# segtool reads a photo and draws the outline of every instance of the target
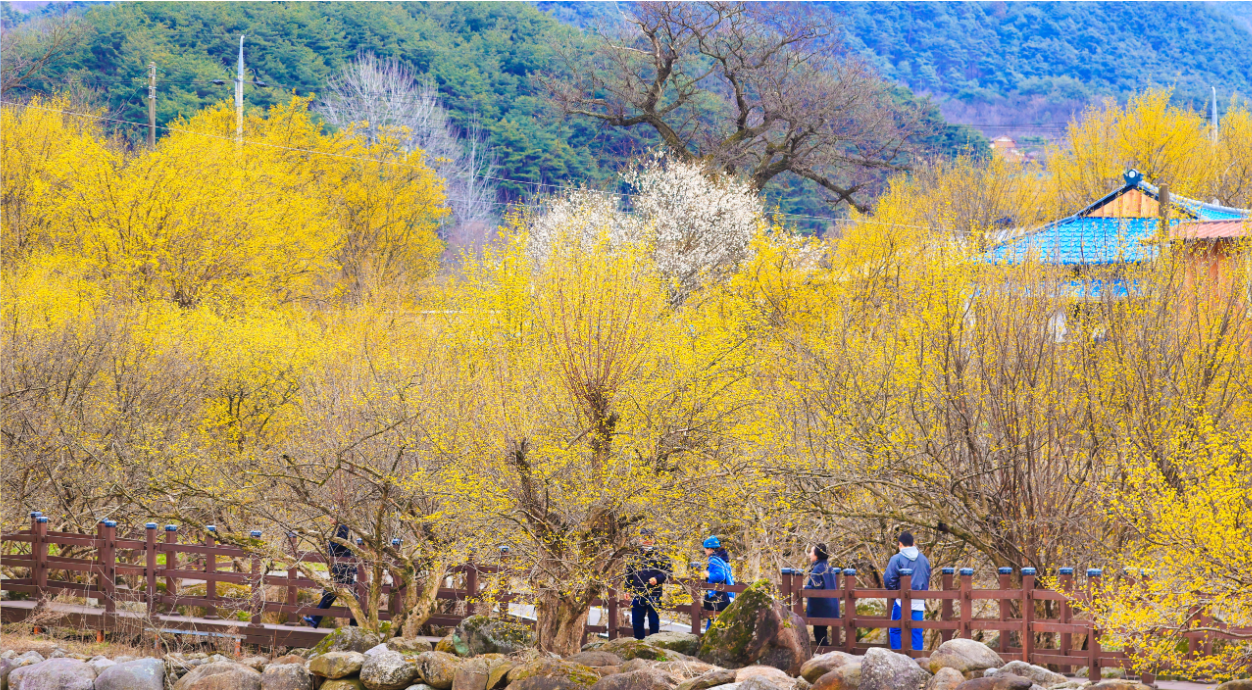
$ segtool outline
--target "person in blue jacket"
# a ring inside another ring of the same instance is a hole
[[[703,550],[708,560],[704,576],[707,583],[716,584],[734,585],[735,581],[729,563],[730,557],[726,549],[722,547],[718,536],[709,536],[703,543]],[[706,590],[702,608],[710,612],[709,619],[706,623],[707,630],[716,614],[727,608],[734,597],[734,593],[711,590]]]
[[[884,588],[888,590],[902,590],[900,570],[905,569],[912,569],[911,589],[915,591],[924,591],[929,589],[931,567],[925,556],[921,554],[914,544],[914,536],[906,530],[899,535],[898,542],[899,552],[891,558],[883,576]],[[911,619],[917,621],[923,620],[925,602],[919,598],[911,601]],[[891,650],[900,650],[902,645],[900,628],[889,628],[889,641]],[[913,627],[911,644],[913,650],[921,650],[924,644],[923,629]],[[892,609],[891,620],[901,620],[901,601],[895,598]]]
[[[837,590],[837,578],[838,570],[829,566],[827,546],[823,543],[818,543],[809,550],[809,559],[812,564],[804,585],[805,590]],[[814,598],[806,597],[806,616],[812,618],[839,618],[839,600],[832,598]],[[813,629],[816,646],[830,646],[828,625],[814,625]]]

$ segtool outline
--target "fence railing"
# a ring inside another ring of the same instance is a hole
[[[5,567],[15,573],[24,569],[27,576],[2,579],[0,589],[28,595],[35,604],[22,607],[4,601],[4,621],[23,620],[39,611],[37,603],[58,596],[99,600],[100,605],[73,614],[102,640],[105,630],[138,630],[154,625],[166,630],[223,631],[247,643],[268,646],[299,646],[314,643],[327,632],[300,625],[262,624],[264,612],[298,624],[304,614],[348,619],[351,610],[341,605],[319,610],[313,602],[300,602],[300,591],[319,590],[321,584],[300,574],[300,563],[331,563],[323,553],[299,551],[294,540],[288,540],[288,559],[265,566],[262,557],[237,546],[219,543],[211,526],[197,542],[180,543],[178,527],[146,523],[141,535],[118,536],[116,522],[101,521],[94,536],[48,530],[48,518],[34,512],[29,529],[3,534]],[[785,567],[778,576],[779,599],[803,618],[806,598],[836,599],[839,618],[804,617],[808,625],[827,626],[829,644],[818,651],[861,652],[884,643],[869,640],[869,630],[899,627],[906,653],[918,658],[928,652],[908,649],[912,629],[936,630],[941,640],[973,637],[979,631],[997,631],[994,647],[1006,660],[1019,659],[1067,670],[1086,665],[1092,679],[1098,679],[1102,667],[1128,667],[1126,651],[1102,649],[1099,629],[1073,605],[1088,599],[1100,588],[1101,571],[1088,570],[1081,587],[1072,568],[1060,568],[1057,591],[1042,587],[1033,568],[1022,568],[1019,587],[1013,587],[1014,571],[1001,567],[996,589],[974,588],[972,569],[942,568],[938,590],[912,590],[910,577],[902,577],[903,590],[862,588],[853,569],[837,571],[834,589],[804,589],[805,573]],[[450,568],[447,584],[459,579],[460,586],[439,588],[438,600],[465,603],[464,613],[436,612],[429,621],[437,625],[454,625],[478,607],[507,604],[520,597],[495,584],[487,595],[482,587],[484,577],[509,577],[509,569],[499,565],[471,564]],[[709,613],[703,607],[704,590],[744,592],[746,585],[712,585],[690,578],[673,578],[668,585],[684,594],[659,608],[690,616],[691,632],[700,636]],[[604,624],[586,626],[585,635],[604,634],[611,638],[631,634],[631,627],[620,624],[625,602],[620,591],[612,590],[592,605],[607,609]],[[379,618],[388,621],[398,612],[404,597],[400,589],[384,583]],[[935,617],[917,622],[907,618],[914,599],[937,603]],[[1193,650],[1207,652],[1221,632],[1191,634]],[[369,586],[369,568],[357,562],[357,599],[364,602]],[[880,613],[860,613],[858,605],[885,601]],[[898,598],[903,620],[890,620],[885,613]],[[205,609],[201,617],[179,615],[179,606]],[[120,601],[139,604],[118,612]],[[60,555],[76,550],[78,558]]]

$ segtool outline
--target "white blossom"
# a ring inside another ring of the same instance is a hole
[[[657,154],[622,176],[634,193],[622,196],[583,189],[573,191],[547,199],[528,219],[530,257],[542,261],[559,238],[586,246],[606,239],[611,246],[640,245],[648,248],[659,272],[672,282],[675,298],[680,301],[707,280],[730,269],[748,257],[750,241],[767,225],[762,201],[750,184],[732,177],[710,175],[700,164],[676,161]]]

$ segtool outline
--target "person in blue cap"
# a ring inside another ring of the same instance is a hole
[[[883,575],[884,588],[888,590],[901,590],[901,569],[912,569],[911,589],[915,591],[928,590],[931,572],[931,565],[914,544],[914,535],[904,530],[898,537],[899,552],[891,558]],[[921,621],[924,615],[925,601],[921,599],[912,599],[910,616],[912,620]],[[902,649],[901,628],[888,628],[890,648],[894,650]],[[913,627],[911,645],[913,650],[921,650],[924,645],[923,629]],[[901,599],[894,599],[891,620],[901,620]]]
[[[704,552],[708,560],[703,574],[707,583],[716,584],[734,585],[735,581],[729,563],[730,557],[726,549],[722,547],[718,536],[711,536],[703,541]],[[717,614],[727,608],[734,597],[734,593],[711,590],[707,590],[703,603],[703,608],[710,613],[709,619],[706,623],[706,631]]]

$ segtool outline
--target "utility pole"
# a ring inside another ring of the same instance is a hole
[[[155,62],[149,62],[149,69],[148,108],[148,119],[147,142],[149,149],[155,148],[155,110],[156,88],[156,75]]]
[[[245,36],[241,34],[238,61],[235,98],[236,110],[236,138],[237,148],[241,148],[242,144],[243,96],[244,62],[243,45]]]
[[[1217,111],[1217,99],[1215,87],[1212,87],[1212,103],[1211,112],[1212,136],[1213,144],[1217,145],[1219,141],[1219,123]]]

